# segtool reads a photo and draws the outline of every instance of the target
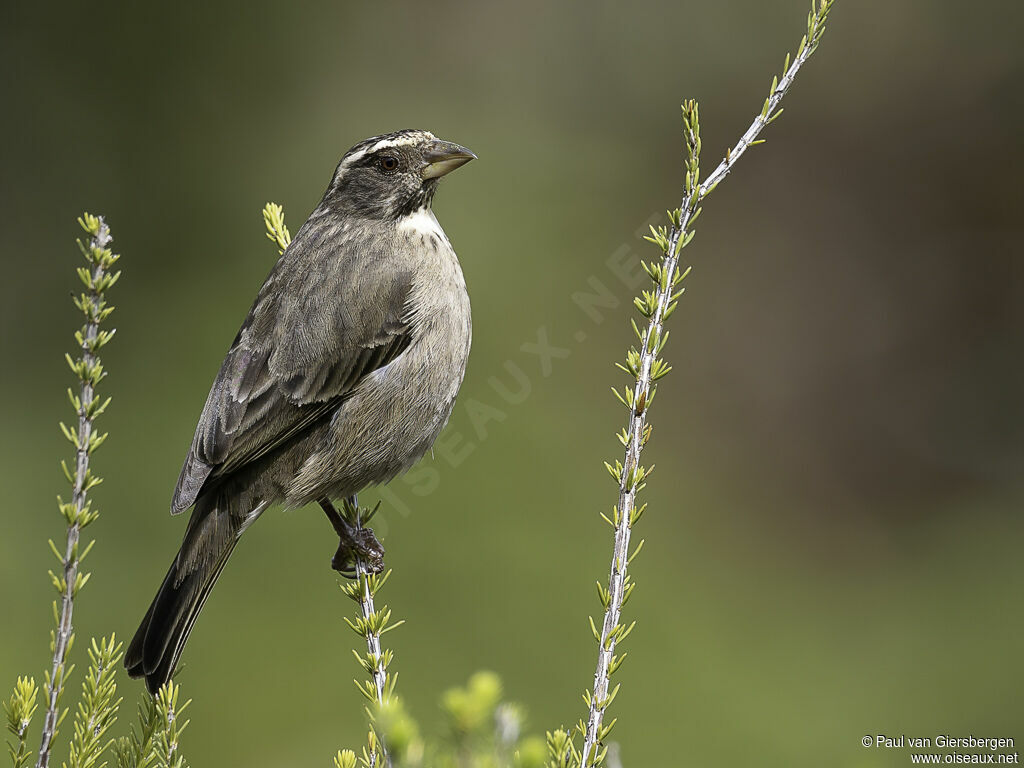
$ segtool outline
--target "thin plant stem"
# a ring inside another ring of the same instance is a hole
[[[376,692],[376,699],[378,704],[383,704],[385,699],[385,688],[387,680],[387,674],[381,649],[380,631],[371,631],[366,633],[366,644],[368,656],[376,660],[370,671],[371,678]],[[358,603],[363,620],[370,621],[375,615],[374,595],[370,587],[370,580],[371,572],[365,560],[357,552],[355,560],[356,577],[359,583],[360,590]],[[352,517],[353,526],[358,530],[364,528],[361,510],[359,509],[357,499],[353,495],[352,500],[352,506],[354,510]]]
[[[108,250],[113,237],[103,218],[86,215],[79,223],[91,236],[87,245],[78,243],[90,266],[79,269],[79,276],[86,289],[75,301],[87,320],[76,337],[82,354],[78,361],[66,358],[81,382],[78,393],[69,390],[69,396],[79,418],[74,429],[61,425],[65,435],[75,447],[75,468],[73,473],[64,465],[65,473],[72,485],[71,503],[59,502],[67,524],[66,538],[62,552],[51,542],[51,546],[61,563],[60,575],[50,574],[60,594],[56,605],[57,623],[52,642],[52,659],[46,685],[46,705],[40,746],[36,764],[37,768],[47,768],[51,755],[53,740],[64,714],[59,704],[70,670],[65,662],[73,640],[74,597],[89,577],[80,573],[80,565],[88,550],[80,552],[81,530],[96,519],[98,513],[91,508],[88,491],[100,481],[90,471],[90,455],[106,438],[96,434],[94,422],[110,401],[100,403],[96,398],[95,387],[105,375],[97,351],[112,337],[112,332],[100,331],[100,325],[113,309],[105,304],[105,291],[115,283],[120,273],[111,274],[110,269],[118,258]]]
[[[599,645],[593,688],[584,695],[588,708],[586,723],[580,723],[584,738],[580,764],[585,768],[600,765],[608,754],[603,742],[616,721],[604,724],[604,714],[619,688],[610,689],[610,678],[625,656],[616,656],[616,649],[635,626],[621,623],[621,610],[633,587],[627,571],[640,546],[630,555],[631,529],[645,509],[636,505],[636,498],[654,467],[646,469],[640,464],[641,453],[649,437],[648,412],[656,391],[655,382],[670,370],[659,357],[669,335],[663,327],[683,291],[679,286],[690,270],[679,271],[679,254],[692,238],[691,226],[700,214],[700,204],[729,173],[736,161],[748,148],[760,143],[759,133],[782,113],[778,106],[802,66],[814,52],[824,32],[826,18],[834,0],[816,0],[808,16],[807,30],[792,61],[787,54],[782,78],[775,77],[760,114],[702,185],[699,181],[699,163],[701,144],[697,102],[689,101],[683,105],[684,137],[687,156],[684,196],[679,208],[670,212],[671,227],[652,228],[650,240],[662,248],[662,261],[646,267],[655,287],[634,302],[649,322],[642,330],[634,323],[641,349],[632,349],[623,368],[635,376],[635,386],[621,395],[616,389],[616,395],[630,410],[627,427],[619,437],[626,449],[623,460],[607,467],[619,484],[618,502],[609,521],[615,529],[613,551],[607,587],[597,586],[605,612],[600,630],[591,624]]]
[[[356,578],[341,585],[343,592],[359,606],[359,616],[353,620],[345,618],[346,623],[366,641],[365,656],[354,650],[357,661],[370,679],[356,683],[359,690],[373,705],[369,711],[373,721],[373,712],[392,702],[397,677],[387,672],[394,653],[382,646],[381,637],[384,633],[402,624],[402,620],[390,624],[391,612],[386,605],[376,606],[375,599],[392,572],[377,572],[356,548],[353,552]],[[372,767],[380,764],[391,766],[391,758],[383,737],[371,722],[367,747],[364,751],[364,763]],[[359,508],[356,496],[344,500],[342,514],[350,526],[357,532],[367,530],[366,525],[378,509]]]

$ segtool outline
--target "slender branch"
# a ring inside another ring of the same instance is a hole
[[[377,704],[384,704],[387,679],[387,673],[381,649],[380,632],[371,626],[377,613],[374,603],[375,592],[383,585],[383,579],[371,588],[371,579],[373,575],[364,559],[357,552],[355,562],[356,578],[359,589],[358,603],[363,620],[370,629],[365,635],[368,657],[372,657],[373,662],[368,672],[371,676],[375,693]],[[351,523],[356,530],[365,528],[362,512],[354,502],[349,510]]]
[[[94,432],[94,421],[109,405],[109,398],[102,403],[96,398],[95,388],[105,375],[97,351],[113,337],[113,331],[101,331],[100,326],[113,310],[105,302],[105,293],[118,279],[120,272],[110,273],[118,258],[108,247],[113,238],[103,218],[85,214],[78,222],[91,237],[88,244],[77,243],[90,266],[77,270],[86,290],[75,299],[75,303],[85,316],[85,326],[75,335],[82,354],[78,360],[66,359],[80,382],[78,394],[69,389],[67,393],[78,418],[77,428],[73,430],[61,423],[62,430],[75,449],[75,470],[73,474],[63,462],[64,473],[72,486],[72,500],[66,503],[59,499],[60,510],[67,524],[66,542],[62,553],[51,540],[51,547],[61,564],[61,575],[49,574],[58,592],[59,611],[54,604],[57,625],[51,643],[52,663],[46,679],[46,709],[36,768],[48,767],[54,737],[66,711],[59,704],[70,669],[65,664],[73,640],[73,618],[74,598],[89,576],[80,572],[80,565],[92,544],[80,552],[80,532],[98,517],[98,512],[92,508],[87,492],[102,480],[90,471],[90,456],[107,437]]]
[[[383,704],[385,695],[386,670],[383,664],[380,639],[380,633],[369,633],[366,638],[368,655],[373,657],[377,660],[372,669],[371,674],[376,694],[377,704]],[[359,604],[363,618],[368,620],[375,615],[374,597],[369,588],[367,577],[369,574],[360,558],[356,565],[357,573],[361,588],[361,597]]]
[[[358,662],[370,679],[356,684],[362,694],[379,709],[393,698],[396,676],[389,675],[388,668],[393,658],[393,652],[389,649],[382,649],[381,635],[401,625],[403,620],[390,624],[391,612],[384,604],[378,610],[375,605],[375,597],[390,576],[390,571],[380,573],[374,572],[358,550],[354,550],[356,578],[341,585],[343,592],[359,606],[360,616],[353,620],[345,618],[350,628],[366,640],[366,655],[353,651]],[[377,510],[360,508],[354,496],[343,501],[342,515],[356,531],[363,530]],[[386,745],[372,725],[369,735],[369,748],[364,754],[364,762],[371,766],[377,765],[379,758],[386,765],[391,765]]]
[[[701,143],[697,102],[689,101],[683,105],[684,136],[687,158],[683,200],[679,208],[669,213],[671,227],[652,228],[652,236],[647,238],[662,249],[662,262],[643,265],[654,283],[653,291],[645,291],[633,302],[648,322],[643,331],[633,322],[641,349],[631,348],[621,368],[636,378],[633,388],[615,392],[617,398],[630,409],[628,424],[619,437],[625,448],[624,460],[606,465],[619,487],[618,502],[606,520],[616,531],[607,588],[598,583],[598,594],[606,613],[600,630],[590,620],[599,648],[593,688],[584,695],[588,708],[587,721],[578,726],[584,738],[580,764],[586,768],[600,765],[608,755],[603,743],[616,721],[604,724],[604,713],[618,692],[618,685],[609,692],[610,678],[626,656],[615,652],[636,623],[625,626],[621,621],[621,611],[633,588],[627,569],[643,542],[630,554],[631,531],[647,505],[637,507],[636,498],[654,467],[646,469],[639,463],[642,451],[651,433],[646,416],[656,393],[655,382],[671,370],[659,356],[669,336],[664,327],[684,289],[679,286],[690,270],[679,272],[679,255],[693,237],[692,226],[701,212],[699,204],[731,170],[734,163],[749,147],[757,144],[760,131],[782,113],[777,107],[801,67],[818,46],[833,0],[816,0],[808,17],[807,31],[791,64],[787,54],[782,79],[776,77],[760,114],[703,184],[698,181]]]
[[[761,143],[757,138],[762,130],[782,114],[779,104],[793,83],[796,75],[804,64],[817,48],[826,27],[826,19],[835,0],[818,0],[818,5],[813,4],[808,16],[807,30],[798,47],[796,55],[793,59],[787,54],[781,78],[775,77],[769,94],[760,113],[733,147],[726,150],[726,156],[704,182],[701,188],[700,200],[710,194],[718,184],[728,175],[737,159],[750,147]]]

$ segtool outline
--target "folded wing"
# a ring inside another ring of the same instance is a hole
[[[355,270],[355,254],[336,244],[340,241],[307,223],[270,273],[226,357],[210,391],[174,493],[171,509],[176,514],[190,507],[206,485],[295,440],[314,425],[328,418],[366,376],[391,362],[407,348],[412,338],[406,307],[411,284],[409,274],[391,263],[382,244],[380,253],[364,254]],[[330,254],[322,251],[325,240],[333,243]]]

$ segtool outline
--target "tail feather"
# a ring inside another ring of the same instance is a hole
[[[125,654],[125,665],[131,677],[145,677],[148,689],[154,694],[172,675],[196,620],[237,542],[239,530],[229,514],[216,509],[207,509],[197,506],[190,521],[182,546]]]

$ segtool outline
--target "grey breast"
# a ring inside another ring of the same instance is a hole
[[[452,247],[430,211],[415,213],[395,228],[395,257],[411,270],[412,282],[405,310],[413,332],[411,345],[392,362],[368,375],[337,410],[320,445],[299,468],[287,492],[288,506],[298,506],[325,495],[337,498],[355,493],[369,485],[386,482],[410,467],[429,449],[449,419],[465,370],[471,343],[470,305],[462,270]]]

